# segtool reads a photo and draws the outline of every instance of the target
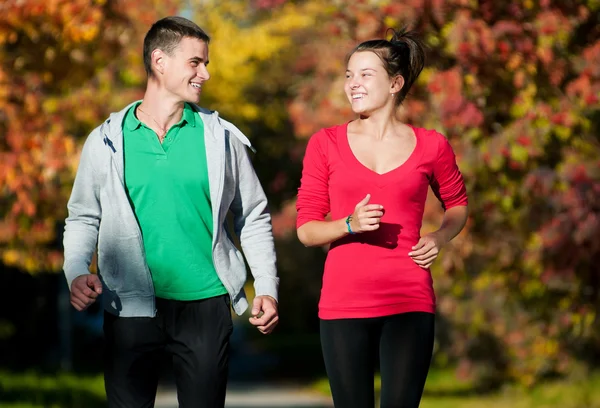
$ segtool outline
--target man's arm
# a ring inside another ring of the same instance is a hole
[[[256,296],[253,302],[251,322],[262,332],[266,334],[272,331],[278,320],[277,304],[279,280],[276,269],[276,257],[270,215],[266,196],[243,144],[234,138],[230,139],[237,166],[237,179],[236,192],[231,208],[234,218],[234,229],[240,240],[241,246],[253,276]]]
[[[83,310],[94,302],[103,289],[98,276],[90,274],[89,268],[97,243],[101,212],[99,197],[99,187],[97,181],[98,174],[93,164],[93,145],[97,142],[98,138],[95,130],[88,138],[85,143],[81,154],[80,161],[70,198],[68,202],[68,213],[63,240],[64,250],[64,263],[63,267],[68,284],[71,291],[71,303],[78,310]]]

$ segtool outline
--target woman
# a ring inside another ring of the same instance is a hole
[[[322,350],[335,406],[341,408],[365,408],[374,406],[374,370],[379,365],[381,376],[381,407],[418,407],[431,361],[434,338],[435,297],[429,269],[442,247],[461,231],[467,219],[467,198],[464,183],[452,149],[445,137],[438,132],[414,127],[397,120],[396,112],[424,66],[424,48],[413,31],[394,31],[393,39],[367,41],[357,46],[348,57],[344,90],[357,118],[349,123],[320,130],[309,141],[304,159],[302,178],[297,201],[297,231],[300,241],[307,246],[331,245],[325,265],[319,311]],[[420,238],[423,213],[429,185],[446,210],[441,228]],[[324,219],[329,212],[332,221]]]

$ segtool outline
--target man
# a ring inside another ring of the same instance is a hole
[[[105,312],[104,330],[106,343],[105,384],[109,407],[153,407],[155,399],[161,358],[167,356],[172,359],[180,407],[224,407],[227,376],[229,339],[232,329],[230,304],[238,315],[248,307],[243,288],[246,278],[245,260],[229,238],[226,217],[229,212],[233,214],[234,226],[254,278],[255,293],[250,321],[263,333],[270,333],[278,322],[275,253],[266,197],[249,159],[244,145],[251,147],[247,138],[234,126],[220,118],[217,113],[196,106],[209,73],[208,35],[194,23],[181,17],[168,17],[155,22],[144,39],[144,64],[149,78],[144,98],[115,113],[90,134],[84,146],[69,203],[64,238],[65,258],[64,269],[71,292],[71,303],[79,311],[86,309],[102,295]],[[92,254],[98,248],[98,276],[89,272]]]

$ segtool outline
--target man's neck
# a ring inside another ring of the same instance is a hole
[[[184,102],[180,100],[176,100],[173,96],[152,87],[148,87],[147,89],[140,107],[143,112],[148,115],[154,120],[163,128],[167,129],[179,122],[182,116],[184,107]]]

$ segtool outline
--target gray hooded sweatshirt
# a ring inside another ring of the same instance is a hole
[[[64,237],[64,270],[69,287],[77,276],[88,274],[93,254],[98,249],[98,272],[103,285],[103,303],[105,310],[117,316],[130,317],[152,317],[156,315],[155,295],[151,274],[146,262],[141,232],[126,192],[124,180],[123,137],[122,127],[123,119],[131,104],[121,111],[113,114],[89,135],[84,145],[69,202]],[[266,197],[246,151],[245,145],[252,148],[248,139],[232,124],[220,118],[217,112],[194,106],[204,125],[210,194],[214,225],[212,243],[213,261],[218,276],[229,293],[234,311],[240,315],[247,309],[248,304],[243,288],[247,276],[244,258],[229,236],[226,217],[230,210],[233,216],[233,226],[253,276],[256,296],[267,295],[277,299],[278,281],[276,270],[276,261],[270,216]]]

